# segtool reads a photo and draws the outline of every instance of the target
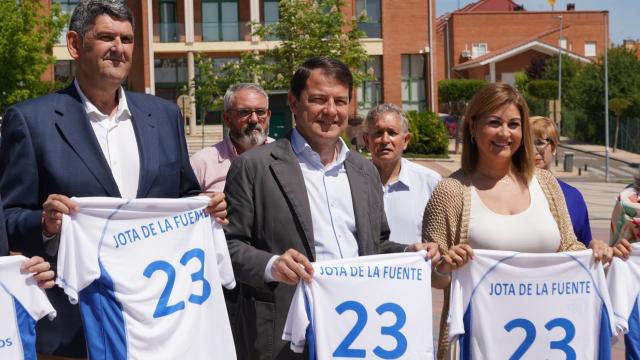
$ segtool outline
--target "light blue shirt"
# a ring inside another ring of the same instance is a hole
[[[306,188],[311,211],[315,248],[315,261],[358,257],[358,247],[355,235],[356,231],[355,217],[349,181],[344,164],[349,151],[342,139],[338,139],[338,152],[336,161],[326,166],[322,164],[319,154],[315,152],[295,128],[291,136],[291,145],[300,165]],[[274,281],[271,271],[272,265],[278,256],[273,256],[265,268],[265,281]]]
[[[422,223],[425,207],[432,193],[441,179],[440,175],[435,171],[413,163],[402,158],[400,172],[397,180],[383,187],[384,207],[389,227],[391,231],[389,240],[395,242],[407,245],[422,242]]]

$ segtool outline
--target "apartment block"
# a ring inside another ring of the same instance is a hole
[[[608,42],[608,11],[578,11],[573,4],[568,4],[567,8],[554,11],[529,11],[511,0],[481,0],[453,12],[440,16],[437,21],[437,42],[440,46],[437,51],[438,62],[436,76],[437,80],[458,78],[483,79],[493,82],[500,81],[513,84],[515,73],[526,69],[532,61],[557,56],[559,52],[578,61],[591,62],[603,53]]]

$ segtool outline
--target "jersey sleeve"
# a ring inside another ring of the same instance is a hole
[[[449,328],[448,333],[450,342],[457,340],[457,338],[465,333],[463,318],[464,314],[464,296],[461,278],[461,270],[452,272],[452,277],[450,293],[450,301],[449,312],[447,320]]]
[[[82,217],[81,214],[77,213],[71,216],[78,217],[74,219],[67,215],[63,215],[58,254],[56,284],[63,289],[68,296],[71,303],[76,304],[78,301],[80,292],[94,281],[100,277],[99,252],[99,239],[95,239],[96,227],[101,228],[105,226],[104,221],[98,221],[91,217]]]
[[[308,302],[309,297],[306,293],[307,286],[305,285],[303,281],[300,281],[297,287],[289,309],[282,337],[283,341],[290,341],[290,349],[298,354],[303,352],[307,334],[307,329],[310,325],[312,304]]]
[[[629,320],[633,311],[638,312],[637,305],[638,287],[637,280],[633,278],[629,264],[621,259],[614,257],[609,268],[607,276],[608,288],[611,300],[615,321],[616,329],[624,333],[629,332]]]
[[[232,289],[235,288],[236,284],[229,252],[223,229],[219,224],[212,219],[212,227],[214,243],[216,254],[216,261],[218,265],[218,270],[221,280],[223,286],[228,289]]]
[[[51,320],[56,317],[56,312],[50,303],[44,291],[38,287],[37,283],[33,278],[33,274],[20,272],[20,266],[28,258],[21,256],[3,257],[0,266],[0,284],[22,307],[29,315],[32,318],[36,321],[46,316]]]

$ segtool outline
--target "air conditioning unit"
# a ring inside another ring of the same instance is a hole
[[[471,51],[467,50],[463,50],[461,54],[461,57],[467,59],[471,58],[472,56]]]

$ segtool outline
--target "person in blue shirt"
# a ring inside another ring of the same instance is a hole
[[[541,169],[550,170],[552,161],[559,141],[559,136],[554,122],[548,118],[539,116],[534,116],[530,118],[532,124],[532,128],[534,136],[534,144],[536,149],[535,162],[536,167]],[[577,239],[588,247],[592,239],[587,206],[583,197],[579,190],[563,181],[559,179],[557,179],[565,198],[574,231]]]

